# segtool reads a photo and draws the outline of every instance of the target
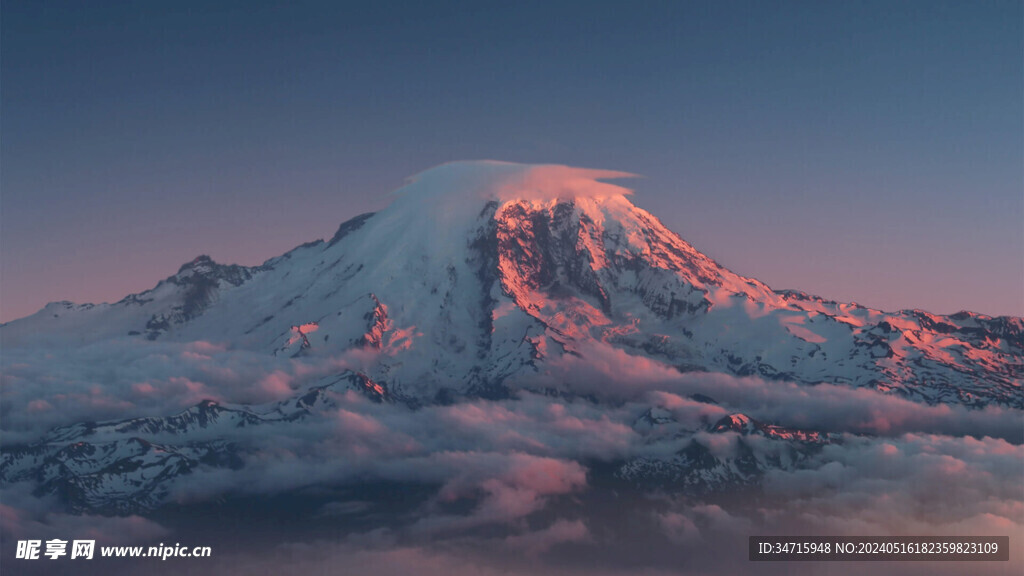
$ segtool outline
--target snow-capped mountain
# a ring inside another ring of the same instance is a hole
[[[614,172],[488,162],[460,162],[441,166],[414,177],[387,209],[346,221],[331,239],[311,242],[253,268],[219,264],[201,255],[152,289],[109,305],[54,303],[30,317],[8,323],[0,329],[7,350],[44,346],[79,347],[114,338],[184,341],[204,340],[272,355],[334,355],[356,348],[378,352],[364,371],[371,380],[399,396],[427,402],[454,394],[502,396],[509,386],[526,386],[554,360],[570,355],[584,357],[609,347],[684,371],[708,371],[809,383],[827,382],[885,390],[929,403],[997,404],[1024,407],[1024,320],[963,312],[945,317],[918,310],[889,313],[790,291],[779,291],[723,268],[628,200],[626,189],[597,180],[628,175]]]
[[[276,436],[293,425],[327,426],[341,396],[353,394],[403,413],[475,399],[502,400],[523,391],[554,398],[584,397],[604,406],[601,391],[558,377],[567,359],[578,363],[639,360],[667,374],[710,372],[814,385],[822,383],[870,389],[928,405],[1024,407],[1024,319],[964,313],[940,316],[917,310],[888,313],[790,291],[779,291],[723,268],[627,199],[627,190],[599,180],[629,176],[619,172],[489,162],[462,162],[443,165],[412,178],[387,209],[345,221],[331,239],[312,241],[255,267],[219,264],[201,255],[149,290],[108,305],[53,303],[34,315],[0,326],[5,366],[39,351],[60,355],[87,349],[87,358],[110,366],[123,346],[162,353],[161,344],[201,342],[221,350],[246,351],[252,358],[309,361],[323,369],[273,402],[244,404],[205,400],[178,414],[159,413],[100,422],[68,422],[39,438],[3,448],[0,478],[4,483],[31,482],[39,494],[58,494],[73,510],[124,513],[159,507],[171,495],[176,480],[197,470],[233,470],[258,452],[260,435]],[[842,442],[840,435],[774,425],[719,407],[707,395],[689,397],[716,415],[683,425],[669,408],[655,405],[629,416],[644,451],[607,460],[608,481],[702,494],[729,486],[756,485],[767,471],[819,465],[822,448]]]

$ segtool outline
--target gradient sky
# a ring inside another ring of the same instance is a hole
[[[444,161],[485,158],[603,168],[639,173],[634,200],[721,264],[778,288],[792,288],[884,309],[921,308],[942,314],[963,310],[1024,316],[1024,15],[1021,2],[591,2],[362,2],[65,2],[4,0],[1,15],[0,320],[25,316],[52,300],[111,301],[148,288],[200,253],[220,261],[254,265],[309,240],[330,236],[342,220],[382,206],[406,177]]]

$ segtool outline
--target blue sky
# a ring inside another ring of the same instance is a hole
[[[160,3],[5,1],[0,12],[0,155],[0,320],[30,314],[50,300],[111,301],[149,287],[201,252],[221,261],[255,264],[314,238],[329,236],[343,219],[384,206],[405,177],[445,161],[480,158],[575,165],[641,173],[633,200],[725,266],[779,288],[793,288],[884,309],[921,308],[944,314],[966,309],[992,314],[1024,315],[1024,23],[1020,2],[579,2],[372,2],[188,2]]]

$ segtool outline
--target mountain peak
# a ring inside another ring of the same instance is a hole
[[[209,255],[203,254],[196,257],[192,260],[184,264],[179,268],[178,273],[180,274],[188,270],[201,269],[208,269],[217,266],[217,264]]]

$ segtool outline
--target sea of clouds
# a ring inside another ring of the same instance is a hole
[[[237,430],[220,436],[242,447],[238,469],[203,467],[174,481],[168,507],[192,507],[233,498],[271,498],[328,487],[350,487],[342,498],[320,497],[310,525],[337,527],[325,533],[299,529],[283,521],[271,544],[225,546],[216,558],[189,563],[190,574],[279,574],[285,565],[291,573],[462,574],[657,574],[742,572],[817,573],[807,565],[750,565],[746,559],[746,536],[757,534],[905,535],[1010,535],[1012,562],[971,565],[971,573],[1019,573],[1024,521],[1024,429],[1021,411],[995,406],[982,409],[917,403],[893,394],[828,384],[814,386],[706,373],[683,374],[649,359],[633,357],[611,347],[551,361],[539,376],[510,383],[515,394],[506,400],[463,399],[448,405],[408,406],[375,402],[355,390],[336,393],[333,407],[300,421]],[[295,396],[327,376],[373,363],[373,353],[357,352],[335,358],[277,358],[206,342],[154,342],[124,338],[67,350],[7,350],[3,355],[0,415],[4,447],[36,441],[51,428],[76,422],[174,414],[205,399],[262,407]],[[623,493],[595,481],[599,467],[635,458],[669,458],[696,436],[726,455],[736,434],[707,435],[708,425],[732,413],[743,413],[766,423],[833,433],[842,441],[828,445],[798,469],[768,471],[757,494],[717,494],[697,499],[670,492]],[[39,495],[30,483],[3,485],[0,524],[6,562],[10,542],[25,537],[93,538],[117,545],[187,539],[186,522],[155,513],[118,517],[71,514],[54,495]],[[359,498],[360,487],[383,485],[428,487],[400,509],[385,507],[381,498]],[[954,565],[885,564],[877,567],[881,573],[963,573]],[[660,432],[634,427],[635,420],[653,406],[670,413],[676,421]],[[123,563],[123,571],[174,570],[150,564]],[[830,573],[856,573],[862,566],[836,565]],[[547,387],[573,391],[573,395],[544,395]],[[695,393],[713,398],[717,404],[693,399]],[[272,518],[278,511],[256,512]]]

